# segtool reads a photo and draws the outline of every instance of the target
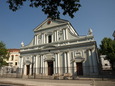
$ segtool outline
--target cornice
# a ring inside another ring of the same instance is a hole
[[[40,49],[41,47],[48,46],[56,46],[54,47],[61,45],[62,47],[63,43],[66,43],[68,45],[67,43],[69,43],[69,45],[81,43],[84,43],[90,41],[90,42],[95,40],[89,40],[87,39],[92,39],[94,37],[92,36],[85,36],[83,37],[79,37],[75,39],[66,40],[60,41],[50,43],[46,44],[48,43],[44,44],[31,46],[27,46],[20,48],[20,50],[27,49],[32,49],[32,48],[36,49]],[[80,40],[84,40],[85,41],[80,41]],[[81,42],[78,42],[79,41]]]
[[[95,41],[89,42],[91,41],[88,42],[75,44],[71,44],[70,46],[70,44],[62,46],[60,46],[53,48],[48,48],[38,49],[34,49],[21,51],[22,55],[24,53],[36,53],[34,52],[40,53],[47,52],[45,53],[50,52],[51,53],[56,51],[60,52],[58,51],[68,51],[72,49],[80,49],[78,48],[90,49],[95,47]],[[50,50],[50,51],[49,52],[49,50]]]

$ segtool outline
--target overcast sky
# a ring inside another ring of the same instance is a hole
[[[8,4],[5,3],[6,0],[0,0],[0,41],[3,41],[6,45],[7,48],[20,48],[20,43],[23,41],[25,44],[26,45],[30,43],[34,36],[34,34],[33,29],[44,21],[47,17],[47,15],[46,15],[42,12],[40,8],[31,8],[26,5],[28,5],[26,2],[22,8],[15,12],[12,12],[12,11],[8,9]],[[115,0],[79,0],[82,2],[80,2],[82,6],[79,10],[79,11],[75,13],[75,17],[72,19],[68,16],[61,16],[62,19],[65,19],[71,22],[71,23],[78,33],[80,35],[87,35],[89,29],[92,28],[95,40],[97,41],[97,43],[98,47],[101,41],[104,37],[109,37],[113,39],[112,35],[114,30],[115,30]]]

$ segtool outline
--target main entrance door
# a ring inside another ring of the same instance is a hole
[[[30,69],[30,65],[26,65],[26,70],[27,70],[26,74],[29,75]]]
[[[77,75],[83,75],[83,71],[82,62],[78,62],[80,63],[76,63],[76,65]]]
[[[48,64],[48,75],[52,75],[53,73],[53,61],[49,61]]]

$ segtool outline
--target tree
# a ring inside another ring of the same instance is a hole
[[[6,59],[8,59],[9,58],[8,49],[6,49],[5,44],[2,42],[0,42],[0,67],[7,64],[5,60]]]
[[[100,50],[100,54],[107,55],[107,59],[111,61],[110,62],[112,66],[112,69],[115,62],[115,40],[113,40],[110,38],[104,38],[101,42],[100,48],[99,52]]]
[[[43,12],[49,16],[47,17],[56,18],[60,18],[60,7],[62,10],[63,15],[67,15],[68,14],[72,19],[74,17],[74,13],[78,11],[79,9],[80,6],[81,8],[80,1],[81,0],[27,0],[30,2],[29,6],[32,7],[37,7],[35,8],[41,7]],[[10,10],[15,11],[19,9],[20,7],[24,5],[24,2],[28,1],[26,0],[7,0],[7,2],[9,5],[9,9],[12,9]]]

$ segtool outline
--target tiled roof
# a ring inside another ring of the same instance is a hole
[[[21,50],[19,49],[8,49],[10,53],[11,52],[19,52]]]

